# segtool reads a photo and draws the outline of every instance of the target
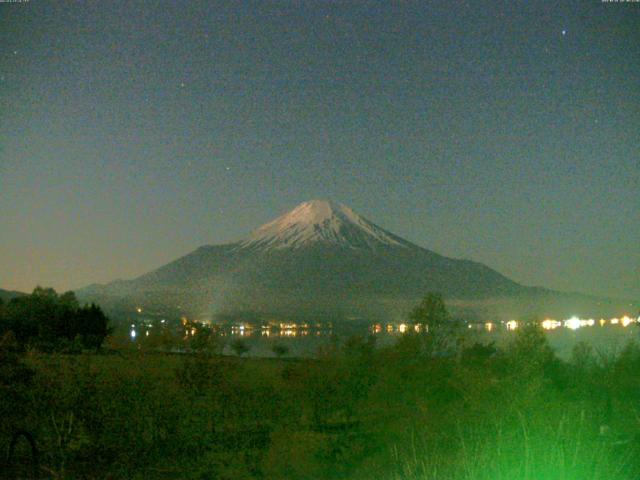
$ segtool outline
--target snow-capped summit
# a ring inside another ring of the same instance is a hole
[[[254,247],[270,249],[297,248],[310,245],[318,242],[352,248],[374,248],[382,246],[407,246],[406,242],[365,219],[343,204],[325,200],[312,200],[299,205],[289,212],[258,228],[239,244],[243,247]]]

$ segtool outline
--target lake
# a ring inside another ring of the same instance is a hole
[[[383,324],[336,326],[316,326],[289,324],[276,327],[253,327],[249,325],[236,325],[225,328],[221,332],[226,344],[224,350],[224,354],[234,354],[229,344],[240,337],[250,348],[248,355],[256,357],[274,357],[272,349],[275,344],[283,345],[288,348],[287,356],[306,357],[315,355],[319,348],[334,343],[340,344],[353,335],[365,336],[374,335],[379,346],[390,345],[400,337],[413,331],[417,327],[406,324]],[[625,317],[620,319],[597,320],[572,318],[561,321],[547,319],[542,324],[550,344],[560,358],[568,359],[574,346],[580,342],[586,342],[594,348],[598,354],[607,355],[617,353],[631,340],[640,338],[638,319]],[[499,346],[507,344],[521,325],[514,321],[493,323],[467,324],[465,334],[470,342],[495,343]]]

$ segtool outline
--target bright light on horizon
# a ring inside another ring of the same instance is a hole
[[[581,320],[578,317],[574,316],[564,321],[564,326],[569,329],[576,330],[582,326]]]
[[[562,325],[559,321],[552,319],[545,319],[542,323],[542,325],[543,329],[548,330],[552,330],[557,328],[561,326]]]

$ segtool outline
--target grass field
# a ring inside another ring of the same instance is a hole
[[[74,355],[3,352],[0,443],[6,452],[13,434],[20,429],[32,434],[40,453],[35,467],[24,437],[18,441],[10,464],[4,461],[2,477],[116,479],[180,478],[189,479],[443,479],[516,480],[625,479],[640,478],[638,449],[640,384],[640,349],[632,344],[615,358],[598,358],[584,345],[577,347],[570,363],[558,360],[537,331],[522,332],[502,351],[479,345],[460,346],[453,356],[434,357],[424,336],[407,336],[391,347],[375,348],[369,339],[351,339],[343,347],[327,348],[314,359],[250,359],[203,354],[176,355],[130,350]]]

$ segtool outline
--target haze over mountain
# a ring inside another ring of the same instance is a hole
[[[16,291],[12,291],[0,289],[0,300],[6,303],[7,302],[13,298],[25,295],[24,293]]]
[[[142,305],[165,309],[177,309],[201,316],[248,314],[264,317],[272,316],[343,319],[357,318],[378,319],[400,319],[425,292],[440,291],[453,307],[480,315],[509,315],[537,309],[546,314],[555,312],[568,302],[571,312],[577,300],[597,305],[597,300],[585,296],[562,294],[545,289],[522,286],[483,264],[443,256],[398,237],[359,215],[345,205],[324,200],[313,200],[301,204],[289,212],[251,232],[247,237],[233,243],[203,246],[181,258],[133,280],[91,286],[78,292],[81,297],[124,308]]]

